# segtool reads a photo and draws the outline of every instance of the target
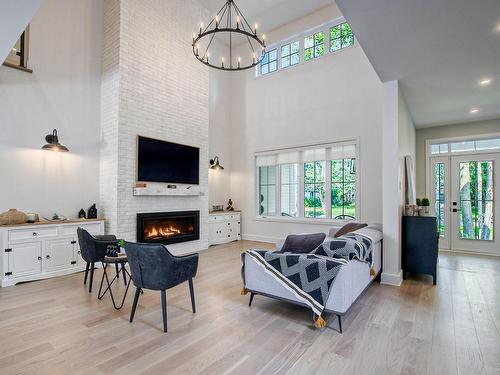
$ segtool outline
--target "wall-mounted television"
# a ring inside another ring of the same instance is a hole
[[[163,182],[168,183],[191,184],[195,185],[199,184],[199,148],[140,136],[138,136],[137,148],[137,180],[141,182]]]

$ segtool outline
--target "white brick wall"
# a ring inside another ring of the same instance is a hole
[[[208,244],[208,127],[209,120],[208,103],[208,70],[193,57],[190,45],[193,29],[200,19],[205,19],[209,16],[196,0],[105,0],[103,68],[101,175],[101,206],[108,222],[107,230],[131,241],[136,241],[136,213],[141,212],[154,212],[184,210],[200,210],[200,241],[168,246],[176,253],[205,249]],[[136,181],[136,135],[145,136],[200,147],[200,189],[206,193],[204,197],[133,197],[132,190]]]

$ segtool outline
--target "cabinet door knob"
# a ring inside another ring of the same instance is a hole
[[[38,256],[38,260],[42,260],[42,257],[40,256]]]
[[[33,232],[32,234],[33,236],[37,236],[37,232]]]
[[[50,255],[46,255],[46,259],[50,259],[51,258]]]

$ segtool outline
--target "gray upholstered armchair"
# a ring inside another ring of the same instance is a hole
[[[103,261],[109,246],[113,246],[117,247],[117,238],[113,235],[93,236],[83,228],[79,227],[77,229],[77,234],[82,258],[86,261],[86,267],[84,281],[85,285],[90,271],[89,290],[89,294],[92,290],[92,288],[95,263],[101,262]]]
[[[132,280],[136,288],[132,309],[130,317],[130,322],[132,322],[134,317],[139,297],[143,289],[160,290],[161,294],[164,332],[167,332],[167,313],[166,290],[187,281],[189,282],[189,286],[193,313],[196,313],[193,283],[193,278],[196,276],[198,264],[198,254],[194,254],[180,257],[174,256],[161,244],[144,244],[125,242],[125,250],[130,267]]]

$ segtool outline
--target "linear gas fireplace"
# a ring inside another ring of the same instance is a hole
[[[141,243],[155,243],[170,244],[196,240],[199,239],[200,228],[199,211],[183,211],[181,212],[143,213],[137,214],[137,241]]]

